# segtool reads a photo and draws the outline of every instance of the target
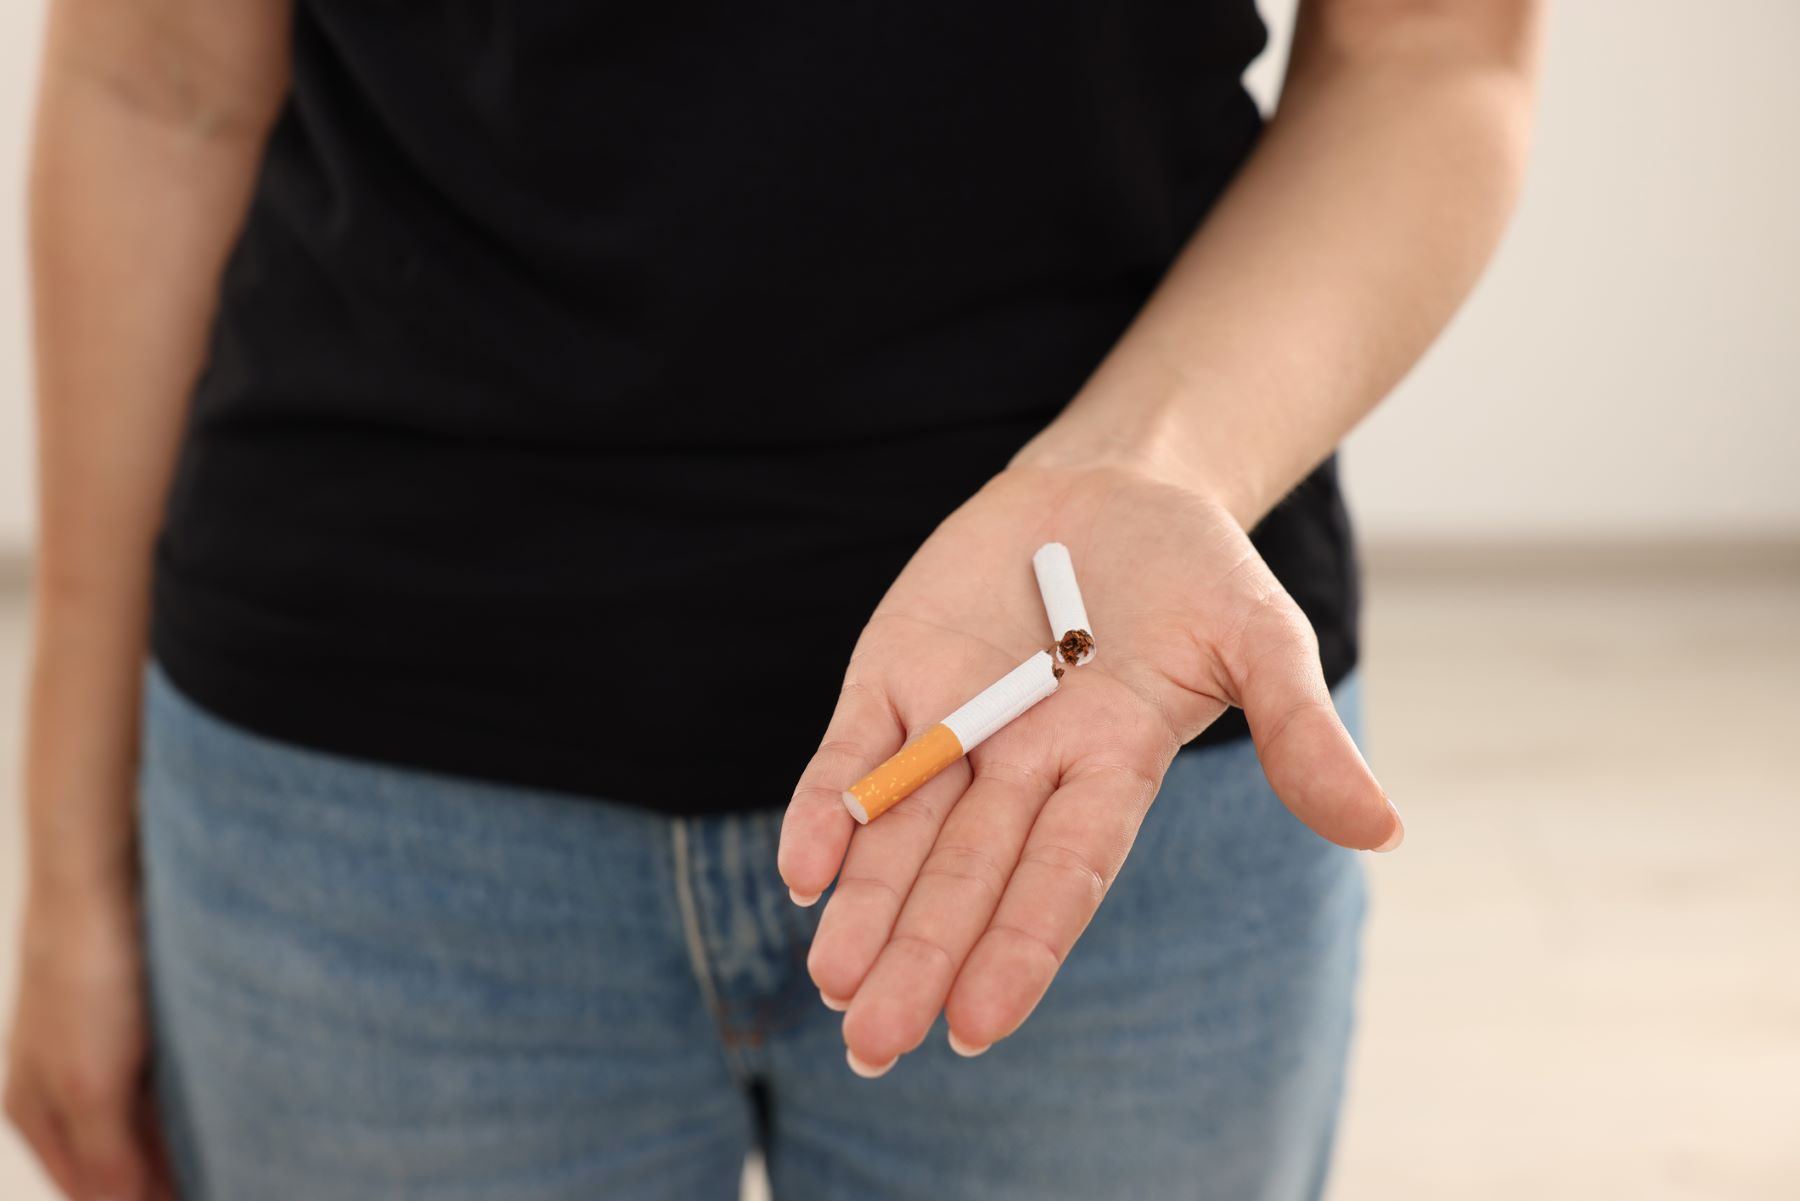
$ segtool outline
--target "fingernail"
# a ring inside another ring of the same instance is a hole
[[[820,994],[821,1000],[825,1007],[835,1012],[846,1012],[850,1004],[849,1000],[840,1000],[827,995],[821,989]]]
[[[803,894],[790,887],[790,897],[795,904],[802,907],[808,907],[816,903],[822,893]]]
[[[989,1049],[992,1044],[985,1044],[975,1045],[967,1043],[960,1039],[953,1030],[948,1030],[947,1035],[949,1045],[954,1052],[960,1056],[971,1058],[979,1056]]]
[[[1374,848],[1375,853],[1385,853],[1394,851],[1401,846],[1405,836],[1404,822],[1391,799],[1388,799],[1389,808],[1395,823],[1394,829],[1386,841]]]
[[[885,1064],[878,1066],[870,1065],[863,1061],[851,1050],[846,1048],[846,1058],[848,1065],[853,1072],[859,1076],[868,1079],[878,1078],[890,1070],[896,1061],[891,1059]]]

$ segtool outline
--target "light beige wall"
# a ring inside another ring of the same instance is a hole
[[[24,291],[23,195],[28,123],[43,0],[0,0],[0,557],[24,547],[30,527],[31,504],[28,333]]]
[[[1377,536],[1568,537],[1800,534],[1800,176],[1800,76],[1788,61],[1800,39],[1800,5],[1788,0],[1727,0],[1700,7],[1680,0],[1566,0],[1553,6],[1535,170],[1521,212],[1493,270],[1457,324],[1352,443],[1347,460],[1354,501],[1367,531]],[[22,545],[29,527],[28,435],[20,198],[31,65],[43,0],[0,2],[0,549]],[[1264,0],[1278,37],[1290,25],[1291,0]],[[1278,76],[1279,48],[1254,74],[1265,93]]]
[[[1791,60],[1800,39],[1800,5],[1790,0],[1728,0],[1704,6],[1680,0],[1564,0],[1551,4],[1537,146],[1530,180],[1516,222],[1487,278],[1444,338],[1348,445],[1346,468],[1356,511],[1369,534],[1389,538],[1800,537],[1800,77]],[[1278,34],[1290,26],[1291,0],[1263,0]],[[1265,86],[1273,76],[1274,62],[1258,65]]]

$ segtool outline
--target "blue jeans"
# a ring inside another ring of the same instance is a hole
[[[860,1080],[844,1064],[838,1016],[822,1006],[803,966],[817,911],[794,907],[774,869],[779,812],[690,819],[338,757],[259,737],[196,708],[153,666],[149,674],[140,797],[157,1089],[185,1201],[733,1199],[747,1150],[763,1147],[777,1201],[1114,1198],[1302,1199],[1321,1193],[1346,1059],[1363,890],[1357,859],[1307,833],[1272,796],[1247,743],[1179,755],[1113,890],[1038,1010],[1018,1033],[975,1061],[954,1056],[939,1029],[882,1080]],[[1354,730],[1354,680],[1336,694]]]

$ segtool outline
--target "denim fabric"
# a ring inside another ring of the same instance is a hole
[[[1338,1108],[1364,893],[1357,859],[1306,832],[1270,793],[1247,743],[1222,744],[1178,756],[1123,873],[1037,1012],[1017,1034],[973,1061],[951,1054],[942,1027],[882,1080],[860,1080],[844,1064],[838,1016],[822,1006],[803,966],[818,911],[795,908],[774,870],[779,812],[683,820],[618,805],[423,773],[311,751],[255,735],[197,709],[153,666],[149,673],[140,796],[157,1086],[186,1201],[337,1201],[408,1198],[514,1201],[735,1198],[746,1151],[763,1146],[777,1201],[1122,1198],[1295,1201],[1320,1195]],[[1355,679],[1336,693],[1355,729]]]

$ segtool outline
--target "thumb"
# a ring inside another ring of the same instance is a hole
[[[1398,813],[1375,778],[1336,711],[1321,669],[1317,639],[1309,621],[1291,598],[1271,577],[1224,663],[1236,701],[1245,712],[1263,770],[1276,794],[1301,821],[1327,840],[1350,848],[1390,851],[1399,847],[1405,830]]]
[[[77,1201],[145,1201],[149,1180],[147,1152],[139,1137],[140,1125],[135,1119],[132,1097],[123,1094],[116,1096],[108,1095],[65,1115],[63,1126],[74,1174],[80,1188]]]

